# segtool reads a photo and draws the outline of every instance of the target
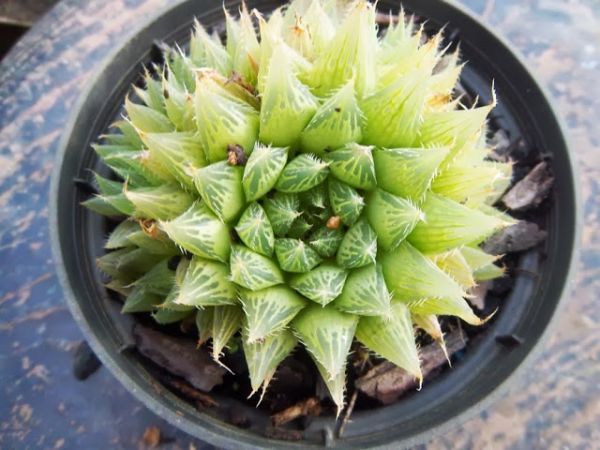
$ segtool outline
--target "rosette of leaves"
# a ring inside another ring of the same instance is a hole
[[[106,253],[97,264],[111,279],[107,286],[125,296],[123,312],[149,312],[162,325],[195,316],[201,343],[209,343],[216,361],[240,334],[254,392],[266,389],[280,362],[299,344],[307,349],[339,409],[344,405],[345,374],[350,346],[355,339],[381,357],[422,379],[414,331],[417,326],[440,339],[439,315],[454,315],[474,326],[483,322],[467,303],[468,292],[478,281],[503,275],[495,256],[484,253],[479,244],[512,219],[492,206],[508,185],[512,166],[487,160],[486,119],[494,104],[466,107],[452,93],[461,71],[458,54],[446,55],[439,35],[424,40],[422,30],[402,15],[385,30],[377,30],[374,6],[363,0],[349,4],[328,0],[297,1],[266,16],[242,7],[237,19],[226,12],[226,41],[196,23],[188,51],[167,48],[163,65],[145,73],[142,87],[136,85],[124,105],[123,119],[93,148],[115,175],[111,180],[96,175],[99,193],[83,204],[105,216],[126,217],[107,238]]]

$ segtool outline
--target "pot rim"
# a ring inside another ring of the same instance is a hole
[[[216,445],[238,449],[254,449],[259,443],[267,448],[272,446],[293,448],[306,447],[301,441],[293,443],[253,435],[252,443],[248,438],[250,433],[216,419],[210,424],[203,418],[202,435],[197,434],[198,424],[184,417],[179,416],[175,411],[165,406],[152,394],[138,388],[138,382],[122,369],[113,355],[105,349],[104,345],[92,330],[81,309],[69,280],[61,248],[58,223],[58,199],[61,170],[70,139],[83,106],[104,71],[124,48],[124,44],[110,51],[101,61],[74,104],[58,144],[50,185],[50,209],[49,222],[52,251],[58,277],[63,290],[66,302],[74,318],[94,352],[115,377],[140,401],[154,413],[189,434]],[[580,188],[577,183],[573,183],[574,200],[574,230],[567,272],[554,313],[537,340],[518,366],[485,396],[450,420],[406,438],[400,443],[404,448],[424,443],[458,426],[488,407],[500,397],[508,392],[511,384],[517,379],[522,377],[524,372],[541,353],[549,336],[556,326],[558,319],[565,307],[567,294],[571,291],[580,251],[580,226],[582,217]],[[565,143],[569,165],[568,169],[574,179],[578,179],[578,169],[565,126],[551,96],[535,72],[526,63],[521,53],[492,27],[478,18],[463,6],[447,0],[441,0],[451,9],[478,24],[511,53],[514,59],[530,77],[539,93],[543,97]],[[146,17],[124,37],[123,42],[147,29],[164,15],[180,6],[188,0],[178,0]],[[398,448],[399,443],[390,442],[382,445],[376,445],[369,448]]]

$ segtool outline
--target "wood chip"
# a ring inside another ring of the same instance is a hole
[[[415,377],[392,363],[386,361],[373,367],[363,376],[358,378],[355,383],[356,388],[365,394],[378,400],[385,405],[393,403],[406,392],[418,387],[418,382]],[[422,373],[425,379],[435,369],[447,363],[445,354],[437,343],[432,343],[422,348],[420,352]],[[466,346],[466,338],[459,329],[445,335],[447,349],[450,356]]]
[[[215,362],[204,348],[196,349],[195,343],[191,340],[173,337],[147,327],[137,324],[134,329],[134,335],[138,351],[170,373],[181,377],[188,381],[193,387],[208,393],[214,386],[222,384],[225,370]]]
[[[515,224],[504,229],[491,236],[483,245],[483,250],[488,253],[497,255],[522,251],[527,250],[537,245],[546,239],[547,235],[546,231],[540,229],[535,223],[524,221],[520,221]]]
[[[272,424],[276,427],[280,426],[294,420],[299,417],[308,415],[315,416],[320,415],[322,410],[319,399],[316,397],[310,397],[272,416],[271,417]]]
[[[514,211],[522,211],[539,206],[543,200],[547,197],[553,185],[554,179],[550,166],[545,162],[540,162],[522,179],[518,182],[503,196],[502,201],[508,208]]]
[[[189,399],[193,400],[197,402],[199,406],[208,407],[218,407],[219,403],[216,401],[209,395],[196,389],[189,384],[184,381],[173,378],[169,378],[166,383],[176,390],[183,396]]]

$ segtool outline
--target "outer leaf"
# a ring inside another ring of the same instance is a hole
[[[175,255],[181,252],[179,250],[172,240],[170,240],[168,236],[154,224],[152,229],[144,231],[138,226],[139,230],[129,235],[128,239],[132,245],[133,244],[153,254],[166,256]]]
[[[307,154],[301,154],[292,160],[284,169],[275,186],[278,191],[289,193],[294,193],[306,191],[316,186],[324,181],[328,174],[328,164],[322,161],[313,155]]]
[[[407,239],[410,243],[421,251],[435,253],[443,252],[469,243],[479,243],[506,224],[503,220],[466,207],[454,201],[429,193],[421,208],[425,214],[426,222],[419,222]]]
[[[257,291],[241,290],[240,297],[247,321],[246,341],[249,343],[260,341],[271,335],[276,333],[282,329],[295,317],[297,313],[305,307],[306,303],[299,295],[287,287],[283,286],[276,286]]]
[[[436,177],[432,184],[431,188],[433,192],[461,203],[467,201],[469,205],[475,206],[484,202],[494,191],[494,185],[504,179],[505,175],[499,170],[493,166],[466,167],[462,166],[451,166]]]
[[[338,179],[355,188],[368,190],[376,188],[376,182],[375,169],[372,152],[373,147],[351,143],[342,148],[327,154],[326,160],[330,163],[329,167],[333,175]]]
[[[343,85],[354,76],[356,89],[359,97],[364,97],[370,94],[375,87],[377,80],[376,64],[375,59],[377,44],[377,32],[375,22],[375,11],[373,6],[365,1],[360,1],[353,4],[346,18],[334,37],[320,55],[309,78],[314,91],[319,95],[326,95]]]
[[[410,244],[405,241],[395,250],[381,254],[379,259],[381,263],[386,284],[393,294],[394,298],[409,301],[418,301],[424,298],[444,297],[451,298],[461,297],[465,294],[462,288],[456,282]]]
[[[249,373],[252,389],[250,396],[254,395],[262,386],[262,390],[261,399],[276,371],[277,366],[289,355],[297,344],[297,340],[291,331],[283,330],[268,337],[261,341],[249,343],[244,329],[243,336],[243,345],[244,353]]]
[[[313,360],[318,370],[320,375],[328,389],[332,399],[337,406],[336,419],[343,409],[345,402],[344,400],[346,388],[346,369],[345,365],[335,377],[331,378],[328,374],[327,369],[313,357]]]
[[[155,156],[156,160],[166,168],[176,180],[188,189],[193,189],[193,183],[189,173],[188,166],[201,167],[206,165],[205,157],[202,149],[191,133],[146,133],[142,132],[140,135],[151,153]]]
[[[286,272],[304,273],[309,271],[322,261],[320,256],[310,247],[302,241],[297,239],[286,238],[284,239],[276,239],[275,244],[275,252],[281,268]]]
[[[310,246],[317,251],[318,254],[324,258],[329,258],[335,255],[343,239],[344,235],[343,231],[340,229],[331,229],[324,226],[319,228],[309,236],[307,241]]]
[[[260,254],[256,253],[241,245],[233,245],[231,250],[230,263],[231,279],[237,284],[248,289],[255,290],[259,290],[282,283],[284,281],[281,272],[276,264],[270,259]]]
[[[198,67],[210,67],[215,69],[225,76],[229,76],[232,69],[232,64],[231,59],[221,42],[209,36],[207,32],[197,20],[194,24],[194,32],[190,41],[190,57],[193,63]]]
[[[160,325],[166,325],[179,322],[194,314],[194,309],[184,310],[172,310],[163,308],[157,310],[151,314],[152,318]]]
[[[174,181],[169,173],[161,166],[154,159],[147,151],[133,151],[128,147],[109,145],[92,145],[95,151],[102,159],[104,163],[112,169],[118,175],[132,185],[138,186],[155,185],[159,185],[167,181]]]
[[[337,263],[341,266],[349,269],[361,267],[370,264],[374,263],[377,255],[377,236],[364,218],[353,224],[346,233],[341,243],[337,253]]]
[[[340,312],[330,306],[322,307],[318,305],[309,305],[293,320],[293,327],[297,336],[309,352],[315,361],[322,365],[325,372],[325,379],[335,379],[339,374],[344,372],[347,357],[355,332],[358,320],[356,316]]]
[[[198,80],[194,98],[199,140],[205,150],[208,162],[214,162],[226,159],[228,145],[240,144],[249,154],[257,139],[259,125],[258,114],[254,108],[230,94],[209,77],[204,76]]]
[[[478,247],[470,247],[463,247],[460,251],[465,260],[471,269],[471,270],[475,271],[483,267],[493,263],[498,259],[498,256],[488,254]]]
[[[402,368],[420,380],[423,378],[420,368],[419,358],[414,335],[410,313],[408,307],[401,303],[394,303],[392,307],[392,320],[387,320],[381,317],[362,317],[356,330],[356,337],[363,344],[381,356]]]
[[[237,294],[235,285],[229,279],[229,269],[225,264],[197,257],[193,257],[186,272],[174,302],[177,304],[200,307],[232,304],[236,304]]]
[[[364,200],[360,194],[354,189],[344,183],[331,178],[330,177],[328,184],[330,202],[333,210],[336,215],[339,216],[343,223],[347,225],[353,225],[358,219],[364,207]]]
[[[316,100],[308,88],[301,83],[291,69],[292,59],[286,46],[280,44],[275,47],[266,77],[260,113],[260,141],[282,147],[296,145],[299,141],[301,133],[316,112],[318,105]]]
[[[354,80],[350,80],[320,106],[311,120],[301,134],[301,148],[303,152],[312,153],[322,155],[328,150],[339,148],[351,142],[360,142],[362,138],[362,132],[361,128],[362,114],[358,106],[354,88]],[[315,0],[312,4],[318,4]]]
[[[175,219],[167,222],[159,222],[159,225],[177,245],[195,255],[224,262],[228,260],[230,249],[230,239],[228,227],[215,216],[205,207],[205,206],[195,203],[187,211]]]
[[[213,309],[212,338],[212,355],[214,360],[218,362],[222,351],[233,336],[242,327],[244,314],[241,305],[228,305],[224,306],[215,306]]]
[[[147,250],[138,248],[125,248],[107,253],[96,260],[99,269],[104,273],[114,278],[124,279],[131,281],[147,272],[165,256],[150,254]]]
[[[466,322],[472,325],[482,325],[487,319],[482,320],[474,314],[466,300],[461,297],[446,297],[444,298],[432,298],[426,299],[416,302],[410,302],[408,305],[412,313],[422,315],[428,315],[432,314],[439,315],[451,315],[459,317]]]
[[[388,290],[383,276],[383,272],[380,264],[373,264],[351,271],[346,280],[343,291],[333,304],[336,308],[348,313],[366,316],[380,316],[389,318],[391,314],[390,306],[390,300],[391,296]]]
[[[133,245],[129,239],[130,235],[141,230],[140,226],[137,222],[129,220],[125,220],[118,225],[111,233],[108,238],[103,248],[110,249],[114,249],[126,247]]]
[[[424,330],[428,334],[439,344],[447,359],[450,365],[450,360],[445,343],[444,337],[441,328],[439,321],[436,315],[433,314],[429,315],[424,315],[412,314],[412,319],[415,325]]]
[[[365,211],[368,221],[377,234],[379,244],[386,250],[393,249],[403,241],[415,227],[418,222],[424,220],[424,214],[409,201],[379,189],[377,189],[369,195]]]
[[[245,194],[248,201],[259,199],[269,192],[275,185],[287,161],[288,148],[274,148],[262,145],[257,143],[245,166],[243,178],[243,185]]]
[[[382,189],[395,195],[415,201],[421,201],[425,193],[429,188],[439,166],[449,152],[448,148],[434,148],[428,149],[411,148],[399,149],[376,149],[373,154],[378,185]]]
[[[238,217],[245,205],[245,200],[242,186],[243,168],[239,166],[233,166],[225,161],[220,161],[200,169],[195,172],[193,180],[196,187],[202,199],[211,210],[222,220],[228,223]]]
[[[244,244],[253,251],[266,256],[271,256],[273,252],[275,239],[272,227],[264,210],[258,203],[255,202],[248,205],[235,228],[238,235]]]
[[[232,58],[234,71],[242,76],[248,83],[255,84],[257,75],[259,56],[260,58],[260,46],[258,42],[250,14],[247,9],[244,3],[240,11],[240,19],[237,27],[230,27],[229,22],[227,25],[228,36],[227,43],[227,48]],[[234,40],[229,40],[229,30],[235,29],[233,34]]]
[[[488,264],[476,270],[473,275],[476,281],[483,281],[490,280],[501,277],[505,276],[505,270],[503,267],[499,267],[494,264]]]
[[[127,198],[135,207],[134,213],[134,217],[158,220],[167,220],[172,219],[178,216],[188,209],[192,204],[194,199],[191,195],[175,186],[169,185],[161,185],[163,186],[154,187],[131,189],[124,188],[124,193]]]
[[[473,271],[470,267],[460,251],[456,250],[436,255],[431,257],[432,261],[441,269],[448,274],[464,288],[466,289],[475,285],[475,281],[473,277]]]
[[[378,146],[391,148],[398,147],[410,147],[417,138],[427,90],[428,74],[420,71],[414,71],[398,80],[394,83],[366,99],[360,104],[365,117],[365,126],[363,130],[363,141]]]
[[[263,206],[271,224],[274,232],[276,236],[283,236],[288,232],[295,219],[300,216],[299,207],[299,200],[297,194],[288,194],[277,192],[273,197],[264,199]]]
[[[323,264],[306,273],[294,276],[289,283],[291,287],[306,297],[324,306],[332,301],[341,294],[348,273],[347,271],[332,264]]]
[[[125,104],[125,109],[129,118],[133,124],[135,128],[147,132],[153,132],[164,133],[174,131],[174,127],[167,117],[160,112],[156,111],[149,107],[133,103],[126,97]]]
[[[173,76],[170,75],[168,79],[163,75],[162,85],[162,89],[164,97],[164,103],[167,117],[174,124],[178,131],[185,131],[190,132],[196,130],[195,115],[193,100],[193,96],[189,94],[186,89],[173,79]]]
[[[214,307],[208,307],[203,309],[199,309],[196,314],[196,325],[198,332],[198,346],[202,345],[212,337],[213,318],[214,312]]]

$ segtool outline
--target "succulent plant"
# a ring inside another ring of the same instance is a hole
[[[159,324],[174,323],[195,315],[201,344],[212,340],[212,355],[218,361],[239,332],[254,392],[266,389],[279,364],[299,343],[307,349],[339,409],[343,407],[347,358],[354,340],[422,380],[414,328],[419,327],[443,345],[438,316],[454,315],[474,326],[483,323],[467,303],[468,292],[478,281],[503,275],[495,256],[484,253],[477,245],[512,219],[492,206],[508,185],[512,166],[487,160],[486,117],[494,105],[466,107],[452,94],[462,69],[458,54],[441,49],[442,34],[426,39],[423,30],[402,14],[384,30],[377,29],[375,8],[367,1],[296,0],[266,17],[242,5],[238,20],[226,12],[226,43],[196,22],[188,52],[166,47],[163,64],[146,71],[142,87],[136,85],[124,105],[123,117],[94,149],[116,176],[109,179],[96,175],[99,193],[83,204],[104,216],[126,217],[109,236],[98,267],[111,278],[107,286],[125,297],[123,312],[150,312]]]

